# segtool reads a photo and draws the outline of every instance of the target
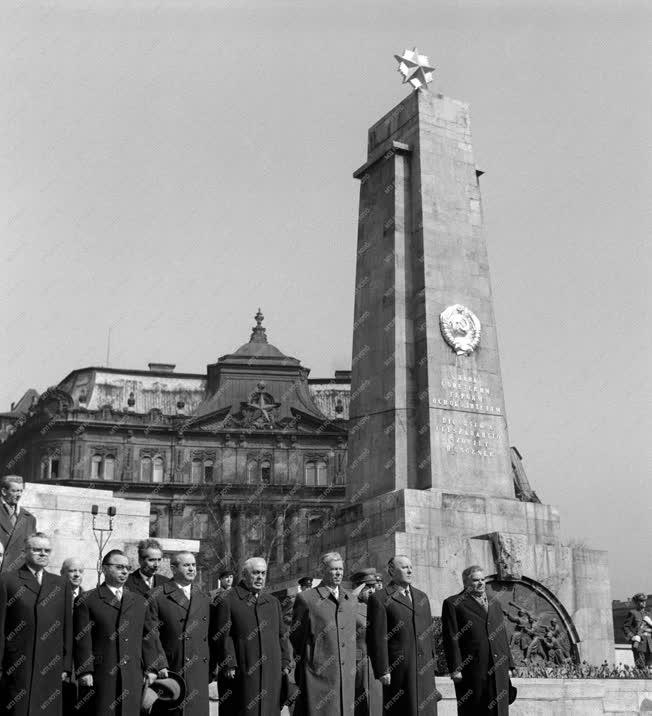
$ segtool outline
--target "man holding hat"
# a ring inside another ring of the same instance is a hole
[[[213,631],[210,598],[194,584],[197,573],[195,555],[185,551],[177,554],[171,559],[172,578],[150,597],[146,623],[147,634],[146,639],[153,647],[149,653],[155,658],[146,663],[146,669],[166,679],[169,669],[182,677],[186,687],[186,697],[177,709],[170,710],[170,716],[209,716],[208,686],[211,679],[209,652]]]
[[[377,589],[377,574],[375,568],[365,568],[351,575],[352,595],[357,598],[356,629],[356,666],[355,689],[355,716],[374,716],[382,712],[383,704],[382,686],[374,676],[370,661],[368,656],[366,643],[367,619],[367,605],[369,598]]]
[[[641,591],[632,597],[635,606],[628,613],[623,625],[623,631],[627,639],[631,642],[635,665],[640,669],[650,668],[652,664],[652,618],[646,608],[647,602],[647,595]]]
[[[87,713],[99,716],[133,716],[139,713],[144,679],[142,663],[148,663],[152,658],[147,651],[149,644],[144,638],[146,634],[145,627],[146,603],[142,596],[124,588],[129,572],[129,558],[120,550],[115,549],[108,552],[102,560],[102,569],[105,580],[98,588],[81,593],[74,604],[74,662],[80,688],[80,699],[87,704]],[[153,681],[156,677],[152,674],[147,680]]]

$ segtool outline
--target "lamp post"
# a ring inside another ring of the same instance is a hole
[[[113,531],[113,518],[116,514],[116,510],[115,506],[110,506],[106,509],[109,520],[108,527],[98,527],[96,521],[99,511],[98,505],[93,504],[91,508],[92,518],[92,527],[99,554],[97,565],[97,586],[100,587],[100,580],[102,572],[102,565],[103,553]]]

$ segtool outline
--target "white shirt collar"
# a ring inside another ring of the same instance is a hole
[[[42,575],[44,571],[43,569],[39,570],[34,570],[31,566],[27,565],[27,567],[32,574],[38,579],[38,576],[36,576],[40,573]]]
[[[335,587],[328,586],[329,591],[331,592],[336,599],[339,599],[339,586],[333,586]]]
[[[148,577],[140,570],[139,570],[141,578],[142,578],[145,583],[149,586],[151,583],[152,587],[154,583],[154,576]]]
[[[192,584],[190,584],[183,586],[175,582],[176,586],[183,592],[186,597],[186,598],[190,600],[190,596]]]
[[[117,597],[117,593],[119,589],[123,594],[124,587],[116,587],[108,585],[106,585],[114,595],[115,596]]]

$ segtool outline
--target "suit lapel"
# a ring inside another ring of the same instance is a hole
[[[14,530],[14,526],[12,524],[4,504],[0,503],[0,526],[10,537]]]
[[[133,605],[136,598],[134,594],[123,588],[122,596],[122,600],[120,605],[121,613],[122,614],[129,610]]]
[[[466,593],[465,598],[465,602],[468,607],[474,611],[479,615],[486,621],[488,619],[489,609],[485,610],[469,593]]]
[[[38,582],[36,578],[26,565],[23,565],[18,571],[18,575],[21,580],[27,588],[35,594],[38,595],[40,591],[41,587]],[[42,578],[45,579],[45,576]]]
[[[121,604],[116,598],[113,593],[104,582],[99,588],[98,592],[101,599],[108,605],[120,611]],[[128,590],[123,589],[123,600]]]
[[[394,600],[413,611],[414,611],[414,606],[412,600],[407,597],[399,590],[398,585],[392,583],[387,587],[387,591]]]
[[[167,597],[173,601],[187,612],[189,607],[190,603],[183,593],[183,592],[173,581],[164,585],[164,590]]]

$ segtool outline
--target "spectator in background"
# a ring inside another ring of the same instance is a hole
[[[4,549],[4,559],[0,569],[0,573],[13,572],[19,569],[25,561],[24,545],[26,539],[37,531],[36,517],[19,505],[24,489],[23,478],[17,475],[6,475],[0,482],[0,541]]]

